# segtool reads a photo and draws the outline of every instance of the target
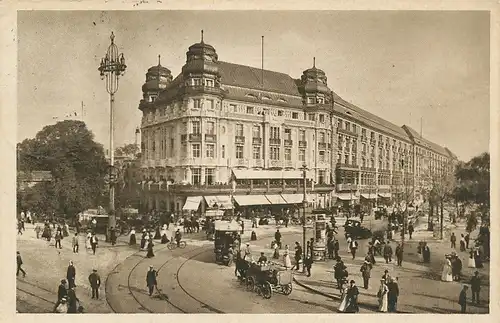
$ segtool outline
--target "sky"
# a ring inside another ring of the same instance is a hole
[[[126,58],[127,69],[115,98],[115,147],[134,142],[134,132],[142,120],[138,106],[147,68],[157,64],[160,53],[162,65],[168,67],[176,77],[186,60],[186,52],[189,46],[200,41],[200,30],[204,29],[204,41],[215,47],[221,61],[261,67],[261,36],[264,36],[264,68],[299,78],[304,70],[311,67],[316,56],[316,66],[326,72],[329,87],[346,100],[399,126],[408,125],[428,139],[450,149],[463,161],[489,150],[490,68],[490,18],[488,12],[475,11],[177,11],[23,11],[18,14],[18,141],[32,137],[47,124],[52,124],[73,112],[81,113],[81,101],[84,105],[83,119],[94,133],[96,141],[109,148],[109,97],[97,68],[109,45],[111,30],[116,35],[115,42]]]

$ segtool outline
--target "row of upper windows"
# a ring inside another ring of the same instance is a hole
[[[304,120],[316,121],[316,114],[312,113],[299,112],[295,112],[291,111],[291,119],[298,120],[301,115]],[[269,109],[265,108],[263,109],[258,109],[253,106],[246,106],[245,110],[244,110],[246,114],[268,115]],[[321,123],[325,123],[328,117],[324,114],[318,114],[318,121]],[[237,113],[240,111],[236,104],[230,104],[229,107],[230,111]],[[276,116],[281,117],[285,116],[285,111],[278,108],[275,112]]]

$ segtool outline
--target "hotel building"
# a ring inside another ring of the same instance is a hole
[[[425,173],[450,171],[450,160],[457,159],[450,151],[423,138],[408,126],[397,126],[342,99],[329,88],[326,74],[314,64],[297,79],[282,73],[220,61],[215,49],[202,41],[189,47],[181,73],[174,78],[169,69],[159,64],[148,69],[139,108],[143,114],[141,126],[142,176],[141,187],[143,207],[149,210],[181,211],[198,209],[202,211],[214,204],[230,208],[231,200],[236,206],[301,204],[302,200],[304,165],[306,174],[307,201],[315,207],[329,207],[340,201],[375,201],[393,198],[404,191],[411,191],[412,199],[417,197]]]

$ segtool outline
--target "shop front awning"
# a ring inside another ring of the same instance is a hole
[[[281,194],[281,196],[287,203],[288,204],[302,204],[303,202],[304,197],[303,194]]]
[[[183,210],[194,211],[198,210],[200,203],[202,199],[202,196],[196,196],[192,197],[187,197],[186,201],[182,209]]]
[[[276,205],[281,205],[288,204],[286,200],[283,199],[281,195],[265,195],[265,196],[269,201],[271,204]]]
[[[356,200],[359,198],[356,195],[348,193],[336,193],[337,200],[338,199],[344,201]]]
[[[205,196],[204,198],[207,203],[208,207],[211,208],[215,206],[215,204],[217,208],[224,209],[231,209],[232,207],[231,197],[230,196],[226,196],[222,195],[224,196]]]
[[[367,193],[362,193],[361,196],[362,197],[365,199],[377,199],[377,194],[373,193],[365,194]]]
[[[379,195],[378,193],[379,197],[386,198],[391,198],[392,196],[392,194],[390,193],[379,193]]]
[[[270,205],[270,203],[268,199],[263,195],[243,195],[239,196],[233,196],[234,199],[236,203],[240,206],[264,205]]]

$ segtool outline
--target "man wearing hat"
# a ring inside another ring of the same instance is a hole
[[[60,284],[58,288],[57,299],[57,301],[54,307],[53,311],[56,312],[63,299],[67,300],[67,295],[66,280],[64,279],[62,279]],[[66,309],[67,311],[67,307],[66,305]]]
[[[362,274],[364,286],[362,286],[366,289],[368,289],[371,270],[372,268],[371,263],[365,260],[363,264],[360,269],[360,271]]]
[[[16,276],[18,276],[20,271],[21,273],[22,271],[24,277],[26,276],[26,272],[23,270],[21,266],[22,266],[23,262],[19,251],[17,251],[16,255],[17,267]]]
[[[68,311],[67,298],[65,297],[63,297],[57,305],[56,303],[56,306],[54,310],[55,313],[61,313],[66,314]]]
[[[475,270],[474,275],[473,277],[472,277],[470,282],[472,295],[472,303],[480,304],[479,303],[479,295],[481,284],[481,280],[479,276],[479,272]]]
[[[72,261],[70,261],[67,270],[67,278],[69,286],[70,289],[75,286],[76,286],[75,281],[76,273],[76,269],[74,266]]]
[[[149,296],[152,296],[154,289],[157,285],[157,272],[154,270],[152,265],[149,266],[149,270],[147,273],[146,279],[147,285],[149,292]]]
[[[96,269],[93,269],[93,272],[89,275],[88,279],[91,286],[92,292],[92,299],[99,299],[99,289],[101,282],[100,277],[98,274]]]

